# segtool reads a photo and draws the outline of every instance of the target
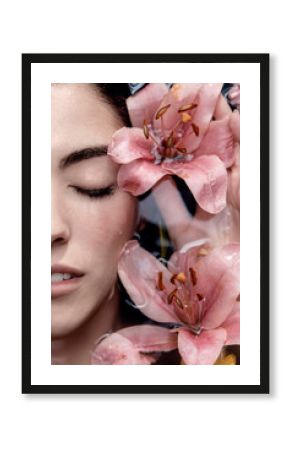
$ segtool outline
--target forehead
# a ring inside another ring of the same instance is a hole
[[[107,145],[110,141],[112,134],[119,128],[123,126],[121,120],[111,105],[105,100],[101,96],[93,84],[53,84],[51,92],[51,120],[52,142],[52,150],[57,152],[74,150],[81,147],[100,144]]]

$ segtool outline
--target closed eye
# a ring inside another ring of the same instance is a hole
[[[90,189],[86,189],[78,186],[70,185],[68,186],[71,187],[78,193],[82,195],[84,195],[90,198],[100,198],[111,195],[115,192],[116,188],[116,186],[115,185],[111,185],[103,188]]]

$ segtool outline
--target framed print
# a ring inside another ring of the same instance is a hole
[[[269,70],[269,54],[22,54],[23,179],[22,222],[23,237],[22,356],[22,393],[269,393]]]

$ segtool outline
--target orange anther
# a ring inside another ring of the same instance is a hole
[[[192,116],[189,114],[185,112],[183,114],[182,112],[181,118],[182,122],[186,123],[192,119]]]
[[[179,272],[181,273],[178,273],[176,279],[181,282],[184,283],[186,281],[186,277],[184,273],[183,272]]]

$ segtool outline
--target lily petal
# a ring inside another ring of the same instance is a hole
[[[240,148],[239,143],[235,143],[234,147],[235,155],[235,162],[233,166],[228,170],[228,184],[227,199],[229,204],[232,205],[239,213],[240,207],[240,162],[239,164]]]
[[[194,154],[195,156],[206,155],[210,155],[210,154],[218,156],[223,162],[228,169],[234,163],[235,159],[234,143],[233,136],[231,128],[229,124],[230,117],[229,115],[226,119],[214,121],[210,123],[209,127],[199,147]]]
[[[219,120],[231,115],[232,114],[232,110],[223,94],[220,94],[218,99],[214,113],[214,116],[216,120]]]
[[[210,213],[215,214],[223,210],[226,205],[227,179],[227,172],[225,167],[221,160],[216,156],[212,155],[209,156],[201,156],[189,162],[183,163],[174,163],[162,164],[164,170],[169,174],[174,174],[183,179],[190,189],[201,208]]]
[[[101,341],[96,347],[92,353],[91,358],[91,363],[95,365],[146,365],[156,361],[158,355],[150,355],[145,353],[156,352],[161,352],[174,350],[177,346],[177,336],[166,328],[150,325],[139,325],[125,328],[113,333]]]
[[[91,364],[96,365],[142,365],[149,364],[153,363],[155,358],[150,355],[144,355],[139,353],[138,349],[131,340],[123,336],[121,333],[117,332],[110,335],[101,341],[96,347],[92,353],[91,358]]]
[[[130,162],[139,158],[144,158],[149,160],[153,160],[155,158],[150,154],[152,146],[151,142],[146,139],[143,132],[140,128],[130,128],[124,127],[113,133],[112,140],[108,148],[108,155],[110,155],[116,163],[121,164],[126,164]]]
[[[127,100],[127,106],[131,122],[134,127],[143,127],[144,119],[150,123],[154,115],[164,96],[168,91],[166,84],[160,83],[150,83],[134,95],[129,97]]]
[[[125,328],[119,331],[119,335],[120,334],[128,339],[133,342],[138,351],[145,352],[169,351],[174,350],[177,346],[177,334],[172,332],[168,329],[163,327],[152,325],[139,325]]]
[[[199,128],[199,136],[191,135],[193,137],[192,144],[187,143],[191,149],[195,150],[200,144],[208,127],[211,120],[213,116],[222,87],[222,83],[207,83],[202,85],[197,98],[198,106],[195,111],[193,117],[193,121]]]
[[[163,283],[165,288],[167,287],[169,292],[172,288],[170,282],[171,274],[167,269],[160,261],[145,250],[141,248],[137,241],[132,240],[126,243],[121,253],[118,266],[118,273],[121,280],[130,297],[141,311],[148,317],[159,322],[171,322],[175,323],[179,321],[170,307],[166,302],[165,293],[157,289],[157,276],[160,271],[163,275]]]
[[[206,329],[213,329],[219,327],[227,318],[230,314],[234,306],[240,291],[239,248],[239,244],[229,244],[221,248],[217,248],[207,257],[201,260],[195,267],[197,274],[197,283],[196,288],[206,299],[206,310],[201,323],[202,327]]]
[[[168,265],[169,270],[173,273],[179,273],[182,269],[185,273],[189,273],[189,268],[193,268],[199,259],[200,258],[199,253],[201,248],[205,242],[205,240],[198,240],[190,242],[184,247],[188,247],[188,251],[182,251],[182,249],[173,253],[170,258]]]
[[[186,329],[181,329],[178,333],[178,346],[179,352],[185,364],[192,365],[213,365],[217,359],[226,341],[226,332],[222,327],[217,329],[208,331],[202,331],[199,336],[195,335],[190,331]]]
[[[239,142],[240,140],[240,113],[236,110],[235,109],[230,118],[230,124],[233,134],[235,140]]]
[[[157,183],[165,174],[162,168],[162,165],[156,165],[149,161],[141,159],[141,160],[132,161],[131,163],[121,166],[118,173],[118,184],[120,188],[130,193],[135,196],[140,195],[151,189],[151,187]]]
[[[226,330],[227,334],[226,346],[227,345],[236,345],[240,344],[240,302],[236,302],[232,311],[225,321],[222,323],[221,327],[222,327]]]

